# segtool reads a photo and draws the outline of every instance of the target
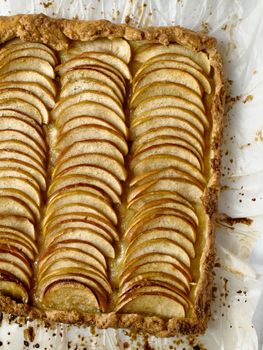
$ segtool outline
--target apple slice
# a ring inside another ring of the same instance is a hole
[[[0,271],[5,271],[11,274],[16,278],[22,282],[29,290],[30,287],[30,276],[16,263],[14,261],[10,262],[3,259],[1,255],[0,264]]]
[[[47,109],[45,105],[41,100],[41,99],[32,93],[30,93],[26,90],[21,88],[7,88],[5,89],[1,89],[0,99],[2,100],[11,99],[19,99],[29,103],[33,106],[38,110],[42,117],[42,120],[44,124],[48,124],[49,120],[49,114]],[[1,68],[0,71],[1,73]]]
[[[204,168],[204,162],[201,162],[199,158],[192,152],[187,148],[181,145],[175,144],[163,143],[165,144],[154,146],[152,146],[148,147],[141,151],[135,154],[132,158],[130,164],[130,168],[133,169],[133,168],[137,163],[138,162],[152,155],[169,155],[176,156],[181,159],[182,159],[190,164],[202,172],[203,172]]]
[[[20,240],[25,244],[29,246],[36,255],[38,252],[38,250],[34,241],[30,236],[26,235],[22,232],[18,230],[8,226],[0,226],[0,235],[2,238],[9,235],[11,240],[12,237],[18,240]]]
[[[157,82],[149,84],[139,89],[136,89],[136,92],[132,96],[130,103],[130,107],[133,109],[137,107],[141,103],[145,100],[151,97],[158,96],[163,96],[168,95],[183,98],[191,102],[196,105],[202,110],[204,111],[204,105],[202,100],[199,95],[192,90],[182,85],[171,82],[161,81],[163,82]]]
[[[196,63],[203,69],[206,74],[209,74],[211,66],[210,67],[210,62],[208,56],[203,52],[196,52],[190,49],[177,44],[171,44],[167,46],[163,45],[155,44],[148,48],[144,48],[146,49],[139,52],[138,53],[134,58],[135,61],[142,62],[142,63],[151,59],[152,58],[162,54],[177,54],[181,56],[185,56],[188,57]]]
[[[22,114],[30,116],[30,118],[36,122],[40,125],[42,124],[42,118],[41,114],[37,108],[33,105],[25,100],[19,98],[15,98],[11,97],[12,98],[0,99],[0,110],[4,110],[9,109],[13,110],[15,112],[22,113]]]
[[[19,71],[14,70],[16,71],[11,71],[0,75],[0,80],[2,83],[5,82],[33,82],[38,84],[42,86],[48,90],[52,95],[54,98],[56,94],[56,87],[54,81],[45,75],[42,74],[33,70],[17,70]]]
[[[105,140],[111,142],[116,145],[119,150],[125,155],[128,153],[128,147],[126,141],[120,133],[111,129],[97,125],[89,124],[91,125],[83,125],[75,128],[71,130],[64,134],[61,134],[57,141],[57,145],[56,146],[59,150],[67,147],[76,142],[85,140],[94,139],[96,134],[96,139],[101,140]]]
[[[77,191],[72,191],[68,193],[63,193],[55,197],[53,201],[48,203],[48,210],[54,209],[69,203],[83,203],[92,206],[96,208],[110,220],[113,224],[117,225],[117,217],[115,212],[107,201],[102,197],[100,197],[90,192],[86,191],[76,190]]]
[[[38,83],[32,82],[1,82],[0,85],[0,89],[10,89],[8,88],[14,89],[12,88],[19,89],[23,89],[33,94],[39,98],[47,107],[51,109],[55,106],[55,100],[53,95],[43,86]]]
[[[76,303],[82,307],[83,301],[81,292],[80,298],[71,298],[75,301],[70,305],[71,299],[70,297],[70,302],[61,301],[60,299],[56,301],[56,292],[53,299],[52,297],[52,287],[57,286],[55,290],[63,290],[62,286],[68,285],[70,284],[73,290],[70,294],[70,296],[72,292],[74,297],[75,294],[73,292],[74,290],[74,286],[78,287],[79,283],[88,288],[94,293],[99,301],[100,308],[104,311],[106,310],[107,302],[107,295],[105,291],[97,282],[97,281],[82,274],[77,272],[76,274],[70,273],[66,273],[62,274],[57,275],[56,274],[45,276],[40,282],[38,288],[38,299],[45,304],[49,302],[51,297],[51,303],[59,306],[62,302],[68,310],[72,310]],[[88,309],[89,307],[85,298],[84,300],[85,302],[84,309],[85,311],[85,304]],[[76,296],[79,294],[78,289],[76,289]],[[45,299],[46,293],[48,297],[47,300]],[[49,292],[51,294],[49,297]],[[61,295],[61,292],[58,294]],[[87,295],[90,296],[90,294]]]
[[[72,119],[81,116],[85,115],[100,118],[114,126],[126,139],[128,135],[128,129],[124,121],[118,114],[108,107],[98,103],[90,101],[82,101],[66,108],[63,110],[63,114],[59,115],[54,124],[59,128],[63,127],[63,125]]]
[[[57,232],[55,236],[51,235],[47,235],[45,241],[45,245],[48,246],[52,245],[56,243],[62,242],[65,240],[73,239],[76,240],[81,240],[85,242],[89,243],[96,247],[105,257],[111,258],[115,258],[115,251],[113,247],[111,242],[102,235],[91,229],[87,229],[82,227],[80,228],[74,228],[64,229],[63,231]]]
[[[13,117],[23,120],[36,128],[39,132],[43,134],[43,131],[40,123],[32,118],[30,115],[24,113],[11,109],[7,109],[1,108],[0,111],[0,116],[3,117]],[[0,84],[1,86],[1,82]]]
[[[200,71],[201,73],[203,70],[203,69],[189,57],[182,55],[174,53],[164,53],[151,58],[152,59],[147,60],[146,64],[148,65],[155,62],[160,62],[170,60],[168,61],[182,62],[187,64]]]
[[[60,113],[63,114],[63,111],[68,107],[77,103],[84,101],[89,101],[98,103],[103,105],[109,108],[115,112],[121,119],[125,120],[125,116],[121,106],[120,105],[117,101],[113,99],[109,96],[101,92],[97,92],[87,90],[59,100],[52,111],[52,116],[54,120],[58,117]]]
[[[57,64],[57,60],[56,56],[52,50],[48,47],[47,46],[40,43],[24,42],[20,42],[18,43],[14,43],[11,45],[5,45],[5,47],[1,48],[0,57],[1,60],[4,57],[9,57],[9,53],[10,54],[17,51],[18,50],[27,50],[27,52],[33,51],[32,50],[32,49],[41,51],[40,53],[44,55],[46,60],[48,60],[51,65],[55,65]]]
[[[30,181],[31,181],[33,177],[33,182],[38,184],[40,188],[44,191],[46,190],[46,180],[45,175],[36,168],[29,163],[13,158],[1,158],[1,152],[0,154],[0,169],[3,169],[10,168],[10,170],[15,169],[19,172],[20,177],[24,178]],[[29,177],[27,177],[27,174],[29,174]]]
[[[69,168],[61,173],[60,177],[67,175],[82,175],[91,176],[105,182],[114,191],[120,196],[122,192],[122,186],[120,181],[112,174],[107,170],[107,171],[104,169],[100,167],[92,166],[85,166],[87,167],[79,166],[75,166]]]
[[[97,299],[96,295],[88,285],[83,283],[77,282],[75,280],[63,281],[54,282],[46,288],[43,298],[43,304],[54,310],[64,310],[69,311],[73,310],[83,312],[96,312],[100,311],[99,298]],[[103,304],[102,310],[105,310],[106,306]]]
[[[153,291],[139,293],[134,293],[117,305],[115,309],[116,312],[138,314],[151,315],[158,316],[162,318],[180,318],[185,317],[185,309],[178,298],[172,297],[170,294],[163,292],[162,293]]]
[[[80,250],[98,260],[98,261],[103,267],[106,272],[107,268],[107,265],[106,260],[104,256],[97,247],[94,246],[88,242],[83,241],[83,240],[70,239],[68,240],[63,240],[63,241],[50,246],[46,249],[45,249],[44,253],[41,257],[41,259],[43,259],[50,254],[52,254],[53,249],[54,250],[67,249],[80,249]]]
[[[171,107],[175,107],[180,108],[193,113],[198,118],[204,122],[204,125],[207,124],[207,117],[203,110],[201,109],[196,105],[192,103],[184,98],[178,97],[171,95],[167,96],[156,96],[146,99],[139,104],[133,111],[132,115],[132,119],[136,117],[143,116],[147,112],[154,109],[158,108]]]
[[[134,130],[135,128],[148,121],[153,123],[160,118],[161,122],[160,126],[169,126],[169,124],[174,127],[178,127],[178,120],[184,120],[191,124],[196,130],[197,128],[199,134],[203,135],[205,130],[204,125],[202,120],[193,113],[185,109],[177,107],[164,107],[162,108],[158,108],[145,112],[143,116],[139,116],[133,119],[131,125],[132,132],[136,132]],[[164,121],[161,119],[165,119],[165,123],[161,121]],[[149,128],[153,126],[150,123]]]
[[[68,81],[62,88],[60,92],[60,97],[63,98],[85,91],[97,91],[105,94],[116,100],[120,105],[122,104],[123,100],[119,99],[118,94],[117,95],[113,88],[104,82],[100,81],[99,79],[89,78],[81,78],[76,81]]]
[[[121,38],[110,38],[112,39],[104,38],[96,38],[96,40],[80,41],[75,40],[71,42],[71,46],[68,50],[60,52],[60,57],[61,55],[62,60],[67,60],[71,57],[75,56],[83,52],[99,52],[108,53],[113,55],[119,58],[127,64],[130,62],[131,56],[131,49],[129,43],[125,40]]]
[[[172,256],[176,258],[180,264],[190,268],[191,262],[189,257],[186,251],[179,245],[171,239],[163,238],[153,239],[144,242],[140,244],[132,246],[129,250],[126,251],[125,262],[130,261],[135,258],[148,253],[157,252],[164,253]]]
[[[56,60],[54,59],[54,55],[52,55],[47,51],[40,48],[35,48],[31,47],[33,48],[18,48],[11,50],[10,49],[3,52],[1,49],[0,55],[0,59],[1,63],[0,67],[1,67],[8,63],[8,62],[21,57],[25,58],[30,57],[39,58],[43,60],[48,62],[51,66],[55,66],[56,64]]]
[[[121,292],[122,293],[118,300],[121,301],[122,297],[126,294],[133,290],[141,290],[144,286],[144,284],[151,283],[155,283],[161,286],[170,291],[173,291],[182,296],[189,293],[189,285],[188,289],[181,280],[176,276],[166,271],[154,271],[148,270],[150,271],[142,272],[132,277],[122,285]]]
[[[56,78],[55,77],[55,73],[53,67],[45,60],[40,58],[29,56],[27,57],[22,57],[18,58],[8,61],[5,65],[0,68],[0,75],[14,71],[25,70],[32,70],[44,75],[52,79]]]
[[[83,58],[92,58],[109,65],[113,68],[114,68],[126,79],[132,82],[132,78],[128,67],[126,63],[125,63],[119,58],[118,57],[108,53],[91,51],[89,52],[85,52],[83,53],[78,57]]]
[[[131,153],[135,154],[149,147],[162,145],[167,143],[180,145],[189,149],[197,156],[200,161],[200,162],[204,161],[204,154],[199,152],[196,148],[185,139],[184,139],[180,137],[173,136],[175,137],[162,135],[159,137],[155,137],[151,139],[150,139],[143,144],[141,145],[137,145],[136,149],[133,147],[131,151],[133,151]]]
[[[120,199],[117,193],[103,181],[95,177],[83,175],[65,175],[60,177],[59,177],[54,181],[51,184],[48,191],[48,195],[52,196],[51,195],[60,191],[61,191],[68,186],[76,185],[74,186],[78,187],[79,183],[81,185],[89,185],[94,186],[101,189],[106,196],[110,198],[113,203],[120,203]],[[1,167],[0,169],[0,176],[1,174]]]
[[[46,153],[47,149],[47,146],[45,141],[44,140],[44,136],[43,131],[41,132],[34,124],[34,126],[26,121],[16,117],[7,117],[1,116],[0,121],[0,130],[17,130],[22,132],[32,138],[35,142],[39,144]],[[1,92],[0,95],[1,97]]]
[[[128,281],[133,277],[138,276],[142,273],[144,273],[150,271],[160,271],[167,272],[170,274],[174,275],[177,279],[181,281],[186,291],[190,291],[190,280],[188,274],[186,274],[184,269],[182,269],[180,265],[169,262],[163,261],[157,261],[155,262],[148,262],[136,265],[132,265],[128,267],[123,270],[120,276],[120,285],[122,285]]]
[[[27,144],[28,145],[35,150],[35,151],[39,156],[42,160],[41,162],[46,161],[47,155],[46,151],[32,138],[28,134],[18,130],[10,129],[6,129],[8,130],[0,130],[0,136],[1,142],[7,141],[6,142],[13,140],[20,141]]]
[[[112,143],[108,141],[92,139],[91,140],[85,141],[79,141],[74,143],[65,149],[61,152],[57,159],[57,163],[62,161],[63,159],[82,154],[90,154],[97,153],[104,154],[113,158],[117,161],[122,164],[124,164],[124,158],[122,154],[116,146]]]
[[[73,156],[68,158],[61,163],[58,163],[55,167],[53,171],[52,177],[56,177],[60,175],[64,170],[70,167],[81,165],[84,166],[91,165],[100,166],[106,170],[108,169],[111,173],[115,175],[119,180],[124,181],[127,177],[127,172],[123,165],[113,158],[107,155],[98,153],[89,154],[85,154]]]
[[[27,291],[21,282],[9,273],[2,271],[0,271],[0,291],[2,295],[5,295],[10,297],[14,300],[16,300],[20,301],[24,303],[28,303],[29,296]]]
[[[205,75],[201,72],[190,65],[186,63],[174,61],[175,60],[163,60],[161,61],[157,61],[144,64],[142,68],[138,71],[134,77],[133,82],[134,86],[136,86],[137,80],[138,82],[141,78],[141,77],[146,75],[153,71],[166,68],[167,69],[182,70],[180,71],[186,72],[193,76],[198,82],[201,86],[205,93],[210,94],[211,92],[211,86],[209,81]],[[185,83],[185,81],[182,82]]]
[[[32,277],[32,268],[30,262],[27,257],[26,255],[25,255],[20,251],[14,247],[10,247],[6,245],[1,244],[0,246],[1,260],[7,261],[10,263],[14,262],[17,265],[25,272],[28,277],[27,280]]]
[[[132,239],[132,240],[127,247],[127,250],[133,249],[131,248],[149,240],[156,239],[163,239],[161,238],[169,239],[173,241],[177,244],[181,246],[187,253],[192,260],[195,256],[195,249],[193,243],[185,236],[181,233],[176,231],[177,230],[172,230],[163,228],[159,227],[161,228],[155,228],[151,230],[145,231],[144,231],[142,235],[138,235]]]
[[[0,232],[0,244],[8,245],[12,248],[13,247],[17,249],[23,253],[29,260],[33,261],[36,255],[36,251],[32,249],[36,248],[35,247],[34,245],[30,243],[30,244],[23,238],[25,237],[20,237],[18,236],[16,231],[13,232],[11,229],[6,229],[2,231],[4,232]]]
[[[66,122],[65,123],[59,130],[59,133],[63,134],[67,132],[76,127],[78,127],[84,125],[94,124],[103,126],[111,129],[116,130],[114,126],[101,118],[91,116],[83,115],[84,116],[80,116],[73,118]]]
[[[6,227],[12,227],[12,228],[21,232],[29,236],[34,240],[36,239],[36,232],[33,223],[26,218],[22,216],[14,215],[0,215],[0,225]]]
[[[132,91],[134,92],[141,88],[146,86],[155,82],[167,81],[185,86],[190,89],[196,93],[202,98],[203,93],[202,89],[199,83],[195,77],[187,72],[179,69],[169,68],[160,68],[158,69],[154,69],[149,72],[142,75],[134,82]]]
[[[196,134],[193,134],[184,128],[174,127],[170,127],[163,126],[161,127],[151,128],[136,138],[133,142],[132,149],[132,153],[136,152],[137,149],[148,142],[148,141],[152,141],[157,138],[161,138],[164,136],[168,136],[176,138],[180,138],[184,139],[202,155],[204,154],[204,148],[205,146],[204,139],[200,140],[196,138]],[[155,124],[157,122],[162,119],[158,117],[158,120],[155,120]]]
[[[157,214],[150,217],[144,218],[144,221],[141,221],[129,227],[126,231],[124,236],[125,236],[126,241],[130,242],[138,233],[141,233],[147,230],[153,229],[157,227],[160,227],[175,230],[185,235],[191,242],[195,242],[196,238],[196,230],[194,226],[186,218],[178,216],[167,214]]]
[[[193,182],[179,177],[178,178],[174,177],[168,178],[162,178],[158,180],[154,180],[145,184],[135,187],[130,190],[127,200],[129,202],[141,194],[146,192],[161,191],[174,191],[185,197],[188,201],[193,202],[200,202],[203,192],[200,187]]]
[[[16,215],[24,217],[33,222],[35,221],[34,215],[30,209],[24,202],[17,198],[13,196],[1,196],[0,199],[0,212],[2,216],[5,215]]]
[[[106,276],[106,272],[105,268],[98,259],[80,249],[74,248],[59,248],[55,250],[51,250],[45,257],[40,259],[39,264],[39,271],[38,278],[41,279],[41,276],[44,275],[46,270],[57,261],[67,259],[71,259],[73,264],[74,262],[79,263],[86,264],[87,266],[91,266],[101,274]]]
[[[96,232],[103,236],[108,240],[112,242],[114,239],[118,238],[116,231],[105,223],[100,224],[100,220],[92,218],[87,217],[82,219],[73,217],[68,216],[70,217],[63,220],[52,222],[48,222],[45,228],[44,235],[47,236],[51,235],[55,236],[57,232],[61,232],[62,229],[67,230],[78,228],[91,229]]]
[[[125,89],[123,89],[122,81],[116,76],[112,73],[108,71],[101,68],[99,69],[95,66],[90,66],[89,69],[87,68],[78,67],[78,69],[71,70],[67,72],[62,76],[60,80],[61,82],[62,88],[68,84],[68,83],[77,81],[83,79],[95,79],[100,81],[106,85],[113,90],[116,96],[121,103],[125,102],[124,101]]]
[[[139,215],[140,215],[142,209],[143,209],[143,213],[148,213],[153,210],[160,208],[165,209],[167,208],[172,209],[176,209],[182,212],[191,219],[191,220],[194,224],[198,226],[199,222],[198,216],[195,212],[193,207],[192,207],[187,203],[182,202],[169,197],[158,199],[151,196],[150,196],[145,195],[146,199],[143,204],[143,200],[139,197],[139,202],[137,199],[137,212],[134,217],[135,219]],[[134,204],[133,207],[134,209]]]

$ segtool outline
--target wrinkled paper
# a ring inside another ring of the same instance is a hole
[[[89,328],[60,325],[53,329],[49,329],[36,322],[27,322],[23,326],[17,321],[4,318],[0,330],[0,344],[6,350],[33,349],[105,349],[109,350],[120,349],[164,349],[253,350],[262,349],[263,335],[263,298],[262,294],[263,250],[263,95],[263,23],[262,19],[263,9],[263,0],[237,0],[233,1],[221,0],[148,0],[137,1],[113,0],[68,0],[17,1],[0,0],[0,15],[11,15],[19,13],[44,13],[52,17],[91,19],[105,18],[118,23],[123,22],[128,14],[131,20],[130,24],[136,26],[163,25],[180,25],[196,30],[202,30],[217,38],[219,50],[223,58],[226,78],[229,90],[227,99],[223,145],[222,176],[222,191],[220,203],[220,213],[236,218],[244,217],[253,219],[251,225],[247,222],[230,225],[220,215],[217,225],[217,237],[216,242],[218,258],[215,270],[215,280],[214,301],[212,307],[212,316],[207,332],[199,338],[193,337],[160,339],[153,337],[146,338],[130,336],[128,332],[121,330],[93,330]]]

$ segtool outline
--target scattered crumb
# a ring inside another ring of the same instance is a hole
[[[247,95],[245,99],[243,101],[244,104],[248,102],[251,102],[253,99],[253,95]]]

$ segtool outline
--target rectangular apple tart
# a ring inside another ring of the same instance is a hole
[[[205,330],[209,316],[212,288],[212,270],[214,262],[214,220],[217,210],[224,89],[221,59],[217,53],[215,39],[180,27],[158,27],[139,29],[103,21],[54,20],[43,15],[18,15],[0,18],[0,177],[0,307],[2,311],[44,320],[137,330],[161,336],[170,336],[176,334],[199,334]]]

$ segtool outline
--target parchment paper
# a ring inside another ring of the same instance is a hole
[[[217,232],[217,244],[218,261],[215,270],[215,287],[211,321],[205,335],[199,338],[180,338],[158,339],[154,337],[144,338],[132,335],[125,331],[106,330],[97,330],[59,325],[54,329],[49,329],[34,322],[28,322],[23,325],[17,320],[9,320],[5,315],[0,328],[0,349],[14,350],[27,349],[54,349],[58,350],[71,349],[178,349],[239,350],[262,349],[263,333],[263,284],[262,280],[263,266],[263,109],[263,1],[259,0],[144,0],[140,1],[104,0],[64,0],[50,1],[0,0],[0,15],[10,15],[18,13],[37,13],[41,12],[53,17],[92,19],[104,18],[117,22],[123,22],[128,14],[134,26],[162,25],[181,25],[197,30],[202,30],[218,38],[218,47],[223,57],[226,77],[229,87],[223,146],[222,179],[222,192],[220,204],[220,213],[237,218],[252,218],[251,224],[246,220],[242,223],[230,223],[224,220],[224,215],[218,217]]]

